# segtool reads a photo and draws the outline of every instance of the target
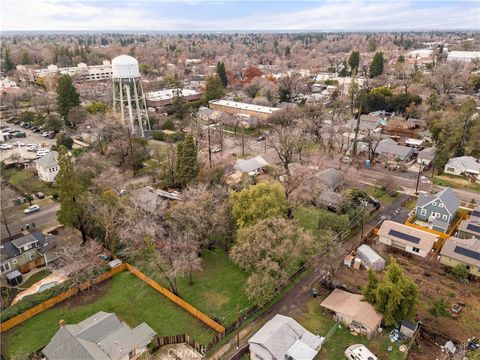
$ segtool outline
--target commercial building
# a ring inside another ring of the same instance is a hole
[[[72,77],[77,81],[94,81],[107,80],[112,78],[112,68],[109,60],[104,60],[102,65],[88,65],[84,63],[80,63],[76,66],[70,67],[59,67],[56,65],[49,65],[47,68],[35,70],[24,66],[17,66],[17,70],[22,73],[27,73],[29,77],[34,79],[48,77],[46,76],[64,75],[68,75]]]
[[[457,61],[470,63],[473,59],[480,59],[480,51],[452,51],[448,53],[447,61]]]
[[[156,108],[166,106],[172,104],[174,98],[178,96],[185,98],[186,101],[192,101],[199,100],[202,95],[200,91],[188,89],[166,89],[162,90],[156,91],[146,93],[147,106]]]
[[[268,119],[270,115],[277,111],[279,111],[282,109],[270,107],[251,104],[232,101],[226,100],[213,100],[209,102],[209,108],[211,109],[220,111],[232,114],[238,114],[256,117],[262,119]]]

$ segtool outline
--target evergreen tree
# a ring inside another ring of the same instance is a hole
[[[352,73],[355,71],[357,74],[360,63],[360,52],[358,51],[352,51],[352,52],[348,60],[348,63],[350,67]]]
[[[415,307],[417,302],[418,292],[418,287],[409,277],[405,275],[402,269],[392,257],[384,277],[379,283],[375,291],[375,306],[384,316],[384,322],[387,326],[397,324],[400,320],[412,318],[415,312]]]
[[[439,299],[432,303],[432,305],[429,309],[429,313],[436,318],[439,317],[450,317],[450,313],[449,308],[447,301],[443,298],[439,298]]]
[[[178,144],[177,149],[177,160],[175,172],[175,180],[176,184],[180,187],[185,187],[196,177],[198,172],[197,155],[197,151],[195,143],[192,135],[188,135],[182,142]]]
[[[222,62],[218,62],[217,65],[217,69],[216,67],[217,74],[220,79],[222,83],[224,88],[226,88],[228,84],[228,80],[224,63]]]
[[[57,95],[57,109],[60,114],[64,117],[66,117],[71,109],[76,106],[80,106],[80,97],[73,83],[72,78],[68,75],[63,75],[58,78]]]
[[[372,269],[368,269],[368,282],[367,286],[363,289],[362,294],[368,303],[375,303],[376,299],[376,292],[378,285],[379,281],[375,273]]]
[[[3,71],[8,72],[14,69],[15,67],[15,66],[11,58],[10,52],[9,48],[5,48],[4,52],[3,53],[3,68],[2,66]]]
[[[368,40],[368,51],[371,52],[375,51],[377,48],[376,38],[374,37],[370,37]]]
[[[369,77],[372,78],[376,77],[382,74],[383,73],[384,63],[383,53],[381,52],[377,52],[374,56],[369,68]]]
[[[86,242],[87,239],[82,217],[83,210],[79,200],[83,192],[83,187],[79,179],[76,174],[71,157],[67,150],[64,146],[59,146],[58,151],[59,152],[58,159],[59,171],[56,180],[59,191],[60,203],[61,207],[58,213],[58,219],[60,223],[66,226],[71,226],[77,228],[81,231],[83,242]]]
[[[290,55],[290,48],[287,44],[287,46],[285,50],[285,57],[289,57]]]
[[[218,75],[215,75],[207,77],[206,82],[206,88],[203,97],[204,102],[207,103],[211,100],[219,99],[223,97],[225,92],[225,90],[222,82]]]

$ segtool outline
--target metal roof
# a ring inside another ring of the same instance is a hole
[[[35,160],[35,163],[40,166],[45,168],[49,168],[54,167],[58,165],[58,152],[56,151],[52,151],[48,153],[39,158],[40,159]]]

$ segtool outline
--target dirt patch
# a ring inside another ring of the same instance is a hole
[[[214,292],[210,291],[206,291],[202,294],[202,298],[203,298],[205,303],[210,304],[214,306],[221,306],[229,302],[230,298],[227,296]]]
[[[84,291],[59,304],[59,306],[68,309],[73,309],[77,307],[87,305],[95,302],[101,298],[109,292],[111,287],[111,284],[108,280],[100,284],[95,285]]]
[[[419,287],[419,299],[416,320],[421,321],[428,328],[439,332],[449,338],[461,341],[474,336],[478,337],[480,333],[480,291],[480,282],[461,283],[447,276],[446,268],[433,259],[423,259],[415,256],[409,257],[396,252],[395,257],[398,263]],[[367,283],[367,271],[350,269],[345,267],[340,269],[335,275],[335,280],[344,285],[351,291],[359,292]],[[429,314],[429,309],[433,302],[440,298],[444,298],[450,307],[459,303],[463,304],[463,308],[457,318],[435,318]],[[388,258],[391,253],[385,253],[381,246],[372,245],[381,256]],[[379,277],[383,276],[383,272],[378,272]]]

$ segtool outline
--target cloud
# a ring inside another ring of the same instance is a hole
[[[1,30],[41,30],[45,31],[60,30],[293,30],[370,30],[465,29],[480,29],[480,8],[477,2],[453,1],[433,2],[397,1],[335,0],[303,2],[285,1],[293,11],[287,11],[275,1],[263,1],[260,7],[258,1],[228,2],[197,0],[135,0],[126,2],[99,0],[95,1],[81,0],[72,1],[64,0],[1,0]],[[225,17],[196,16],[195,9],[221,5],[225,13]],[[243,8],[242,15],[235,15],[239,5]],[[162,6],[169,4],[169,12],[162,11]],[[177,1],[178,9],[174,9]],[[181,11],[187,7],[189,11]]]

